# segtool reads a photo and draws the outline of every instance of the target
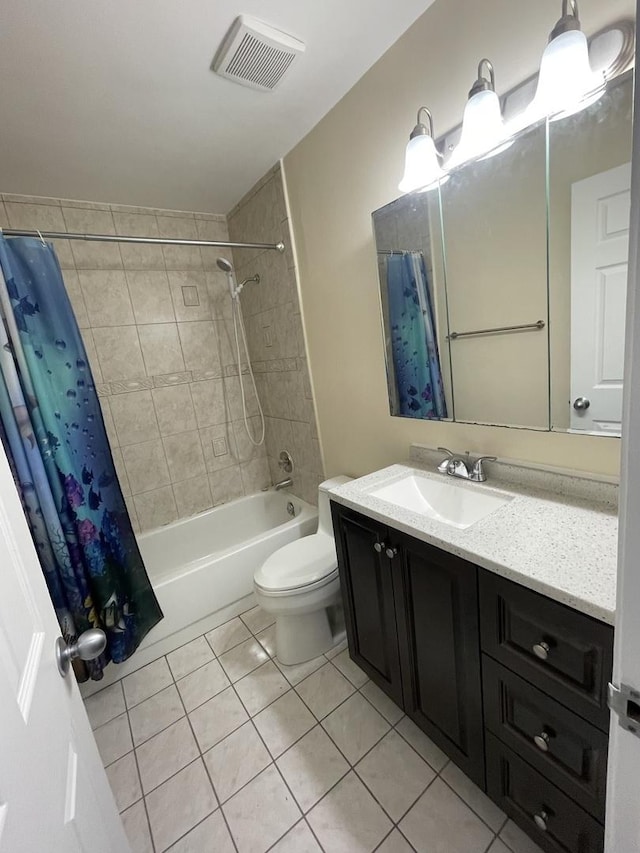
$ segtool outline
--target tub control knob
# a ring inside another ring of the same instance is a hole
[[[381,553],[385,550],[386,546],[384,542],[382,542],[378,541],[374,543],[374,549],[377,553]]]
[[[546,642],[542,641],[533,645],[532,649],[534,653],[539,659],[543,660],[547,660],[550,650],[550,645]]]

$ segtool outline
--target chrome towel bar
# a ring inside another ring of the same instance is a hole
[[[453,332],[448,335],[446,339],[453,340],[464,337],[480,335],[518,331],[535,330],[540,330],[544,329],[546,324],[544,320],[539,320],[534,323],[518,325],[498,327],[485,329],[462,332]]]

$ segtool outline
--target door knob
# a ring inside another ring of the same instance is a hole
[[[83,632],[77,639],[75,643],[68,645],[62,637],[58,637],[56,641],[56,659],[59,671],[63,678],[69,671],[72,660],[78,658],[82,660],[92,660],[100,656],[106,648],[107,640],[105,633],[101,629],[95,628]]]
[[[389,559],[393,559],[398,553],[398,549],[395,547],[387,547],[385,551],[386,555]]]
[[[384,549],[385,550],[386,546],[387,545],[383,542],[378,541],[374,543],[374,550],[378,553],[382,553]]]
[[[537,813],[533,816],[534,821],[536,825],[541,831],[546,832],[547,830],[547,821],[549,816],[546,811],[542,810],[541,812]]]
[[[574,409],[581,411],[586,411],[590,406],[590,400],[585,397],[577,397],[573,404]]]
[[[534,653],[539,659],[543,660],[547,660],[550,650],[550,645],[546,642],[542,641],[533,645],[532,649]]]
[[[541,751],[545,752],[549,752],[550,737],[548,733],[543,731],[543,732],[535,736],[534,736],[533,740],[535,744]]]

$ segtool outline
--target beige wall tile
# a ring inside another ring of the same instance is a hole
[[[167,436],[195,429],[197,425],[195,412],[189,385],[181,384],[153,389],[152,394],[161,435]]]
[[[125,274],[119,270],[81,270],[78,274],[90,322],[92,327],[132,325],[135,321]]]
[[[138,324],[161,323],[175,321],[175,316],[166,271],[131,270],[126,273],[135,319]]]
[[[145,369],[138,337],[138,332],[136,326],[126,326],[124,327],[110,327],[96,328],[92,330],[102,374],[105,381],[127,379],[131,379],[145,375]]]
[[[165,270],[165,264],[162,246],[150,244],[134,244],[120,243],[120,252],[124,268],[128,270]],[[129,236],[137,236],[132,234]]]
[[[140,527],[143,531],[171,523],[177,519],[178,515],[174,495],[170,485],[134,496],[134,502]]]
[[[110,398],[106,397],[101,397],[99,401],[102,413],[105,428],[111,449],[113,450],[119,448],[119,440],[116,432],[110,405]]]
[[[60,266],[62,270],[72,269],[75,270],[75,263],[71,249],[71,243],[67,240],[58,239],[50,241],[54,247]]]
[[[197,239],[201,240],[220,241],[229,241],[227,224],[225,220],[207,220],[196,217],[195,221],[197,232]],[[225,249],[219,248],[211,248],[204,251],[212,254],[216,252],[220,253],[225,251]]]
[[[208,476],[205,474],[197,477],[174,484],[173,489],[179,517],[189,517],[204,511],[212,506],[212,499]]]
[[[127,510],[134,532],[139,533],[141,529],[138,517],[134,499],[132,495],[125,495],[124,498]]]
[[[198,430],[165,437],[163,441],[171,482],[175,483],[201,475],[205,472],[205,464]]]
[[[86,306],[79,280],[78,273],[73,269],[64,270],[63,277],[65,287],[71,303],[76,320],[80,329],[88,328],[90,324]]]
[[[25,204],[5,201],[5,207],[10,227],[16,229],[22,229],[48,231],[66,231],[65,223],[61,208],[56,206],[41,204]]]
[[[266,455],[241,464],[241,474],[244,491],[245,494],[250,494],[271,486],[271,478],[268,461]]]
[[[198,382],[194,382],[190,386],[198,427],[201,428],[226,423],[228,419],[224,382],[223,378]]]
[[[110,210],[99,210],[71,207],[67,207],[63,205],[62,209],[67,231],[86,234],[107,234],[112,235],[116,233],[113,220],[112,215]]]
[[[212,494],[214,506],[244,496],[244,490],[240,468],[237,464],[208,475]]]
[[[199,247],[195,246],[180,246],[166,245],[162,247],[164,256],[165,264],[167,270],[203,270],[202,261]]]
[[[160,436],[156,419],[155,411],[150,391],[144,390],[136,392],[115,395],[110,398],[110,407],[120,445],[124,446],[143,442]]]
[[[81,334],[89,364],[95,384],[101,384],[104,380],[99,360],[92,330],[88,328],[81,328]]]
[[[162,441],[158,439],[128,446],[123,448],[123,456],[128,477],[134,495],[157,488],[170,482],[169,474]]]
[[[231,319],[232,315],[232,306],[227,277],[224,273],[217,269],[205,271],[207,287],[212,314],[213,319]]]
[[[178,323],[178,327],[186,369],[191,370],[199,370],[220,369],[220,364],[215,326],[212,320],[189,322]]]
[[[238,456],[232,424],[220,424],[220,425],[204,428],[199,431],[203,450],[206,468],[208,472],[214,472],[238,463]]]
[[[123,458],[121,449],[113,446],[112,450],[112,454],[117,476],[124,497],[131,496],[131,490]]]
[[[160,238],[161,237],[172,239],[186,239],[197,240],[198,238],[196,223],[193,214],[173,212],[173,215],[156,215]]]
[[[85,242],[77,239],[76,241],[71,241],[71,248],[76,268],[81,269],[122,269],[123,266],[118,243]]]
[[[176,323],[164,323],[139,326],[138,331],[147,375],[151,376],[183,371],[185,367]]]
[[[232,427],[236,443],[238,459],[240,463],[244,463],[256,458],[266,456],[266,450],[265,445],[256,446],[249,437],[245,423],[243,419],[233,422]],[[262,430],[261,419],[257,416],[247,418],[248,424],[248,428],[254,440],[259,440]]]
[[[149,214],[141,214],[130,212],[116,211],[114,210],[112,215],[117,235],[143,237],[159,237],[159,233],[155,215]]]
[[[182,321],[210,320],[212,316],[204,271],[169,271],[168,275],[176,320]],[[191,297],[198,301],[198,305],[185,305],[185,298],[188,302]]]

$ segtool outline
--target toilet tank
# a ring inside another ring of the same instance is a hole
[[[318,531],[333,536],[333,532],[330,508],[330,498],[329,491],[354,479],[345,475],[340,475],[329,479],[321,483],[318,488],[318,510],[319,516]]]

